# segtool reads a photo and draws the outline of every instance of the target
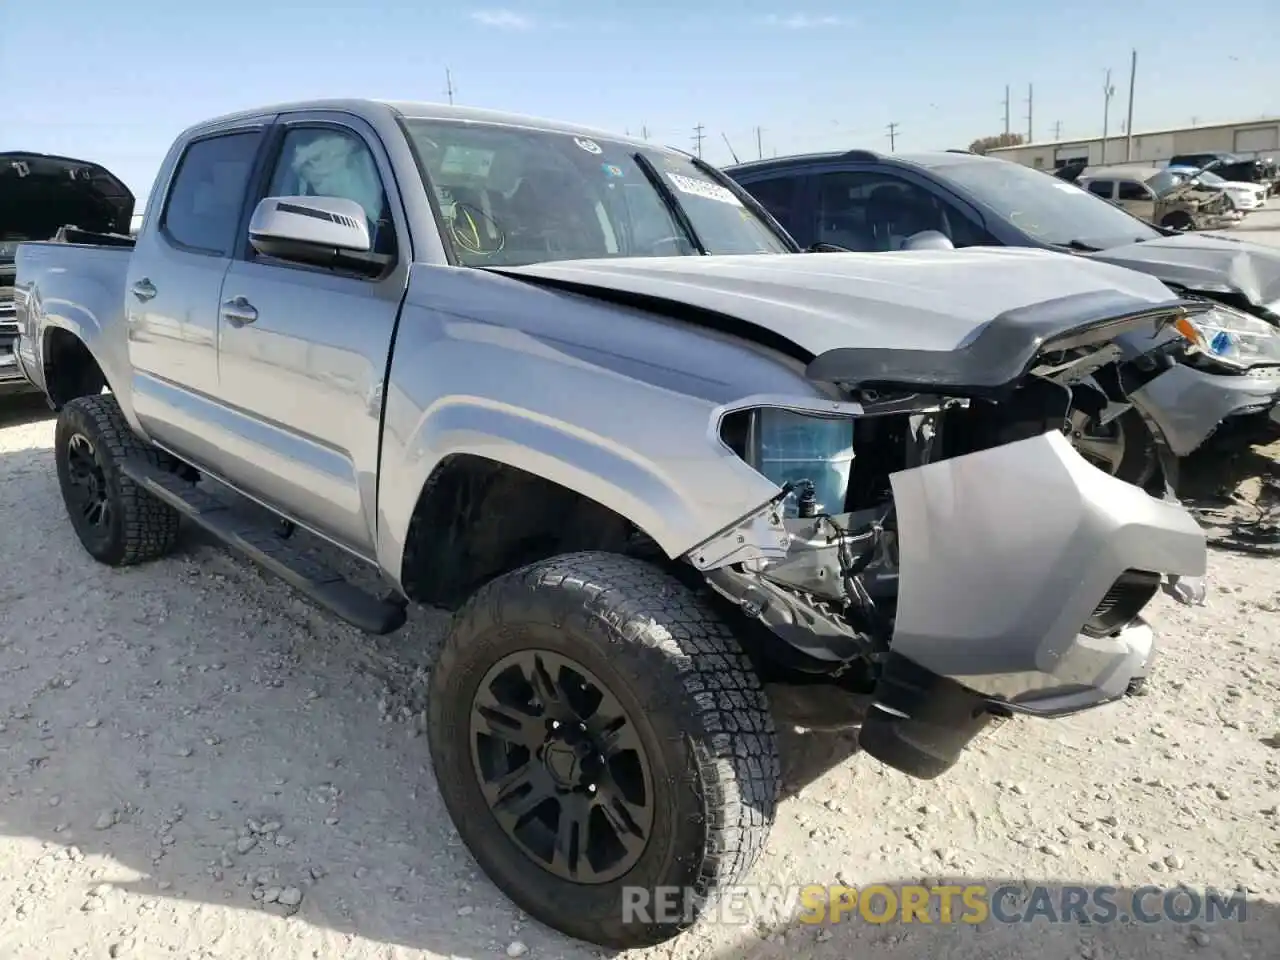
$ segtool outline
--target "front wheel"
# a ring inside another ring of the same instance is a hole
[[[566,935],[622,950],[661,943],[691,926],[718,888],[741,881],[763,849],[773,820],[780,778],[774,727],[760,681],[726,625],[688,588],[652,564],[619,555],[593,552],[556,557],[500,577],[480,590],[458,614],[430,680],[429,738],[439,789],[460,836],[493,882],[528,914]]]
[[[1178,211],[1168,215],[1161,221],[1161,225],[1166,228],[1181,231],[1187,231],[1192,229],[1194,225],[1191,217],[1185,212]]]
[[[1146,425],[1136,410],[1130,409],[1105,424],[1099,423],[1093,416],[1078,409],[1073,409],[1068,416],[1069,439],[1079,454],[1088,462],[1112,476],[1146,490],[1158,476],[1159,464],[1155,443]]]

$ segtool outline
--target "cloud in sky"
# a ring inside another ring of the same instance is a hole
[[[792,14],[784,16],[775,14],[762,18],[761,23],[765,25],[797,30],[847,25],[848,20],[834,15],[827,15],[821,16],[802,14]]]
[[[470,14],[470,18],[475,22],[486,27],[505,30],[529,30],[533,25],[532,19],[509,9],[486,9],[476,11]]]

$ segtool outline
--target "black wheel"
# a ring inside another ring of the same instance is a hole
[[[1168,229],[1183,231],[1191,230],[1194,225],[1190,216],[1184,212],[1178,211],[1167,215],[1161,222],[1161,225]]]
[[[100,562],[116,567],[134,564],[161,557],[172,549],[178,536],[179,513],[147,493],[120,472],[119,463],[127,456],[137,456],[171,469],[177,465],[171,458],[139,440],[129,427],[114,396],[105,394],[75,398],[61,409],[55,431],[55,459],[58,478],[66,509],[78,538],[88,553]]]
[[[552,558],[503,576],[479,590],[456,617],[430,681],[429,737],[439,788],[460,835],[493,882],[528,914],[566,935],[621,950],[661,943],[691,926],[718,888],[741,881],[764,848],[774,816],[780,776],[774,728],[760,681],[727,627],[694,593],[665,572],[641,560],[607,553],[581,553]]]
[[[1132,408],[1104,425],[1099,423],[1090,414],[1078,409],[1072,409],[1068,418],[1069,438],[1077,451],[1087,461],[1110,475],[1144,489],[1148,488],[1158,474],[1159,464],[1154,441],[1140,415]]]

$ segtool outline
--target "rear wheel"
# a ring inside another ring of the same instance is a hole
[[[1184,212],[1178,211],[1169,214],[1161,221],[1161,225],[1167,228],[1182,231],[1190,230],[1194,225],[1190,216]]]
[[[1079,454],[1089,462],[1110,475],[1139,487],[1147,488],[1157,475],[1159,467],[1155,444],[1148,429],[1137,411],[1130,409],[1105,424],[1099,423],[1095,417],[1079,409],[1072,409],[1068,418],[1070,440]]]
[[[779,765],[774,729],[761,683],[727,627],[683,584],[649,563],[613,554],[585,553],[557,557],[508,574],[488,584],[460,611],[431,677],[429,736],[439,788],[460,835],[493,882],[528,914],[563,933],[603,946],[624,949],[661,943],[691,926],[716,889],[744,878],[766,843],[778,795]]]
[[[121,472],[120,463],[131,455],[171,468],[177,463],[135,436],[126,421],[115,397],[107,393],[71,399],[60,411],[55,431],[55,462],[60,487],[71,524],[86,551],[98,561],[113,566],[124,566],[158,558],[170,552],[178,537],[179,513],[146,492]]]

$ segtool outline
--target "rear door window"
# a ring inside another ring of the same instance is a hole
[[[1114,192],[1114,186],[1113,181],[1105,180],[1095,180],[1089,182],[1087,186],[1088,192],[1108,200],[1112,199]]]
[[[256,130],[215,135],[197,140],[188,145],[180,161],[167,198],[161,221],[161,230],[167,238],[188,251],[215,256],[229,256],[235,244],[237,226],[245,203],[247,188],[262,133]]]

